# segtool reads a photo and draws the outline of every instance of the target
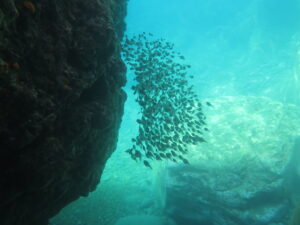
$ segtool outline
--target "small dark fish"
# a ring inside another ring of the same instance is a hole
[[[161,160],[161,157],[159,155],[155,155],[156,160]]]
[[[197,117],[202,118],[203,114],[202,112],[198,112],[196,115]]]
[[[199,101],[197,104],[196,102],[196,106],[200,108],[202,107],[202,105]]]
[[[146,146],[146,147],[148,151],[148,152],[152,154],[151,151],[153,151],[152,147],[149,145]]]
[[[177,143],[175,142],[173,142],[172,141],[171,146],[176,149],[177,145]]]
[[[182,154],[187,154],[188,152],[189,151],[185,149],[183,153],[182,151]]]
[[[176,163],[177,163],[177,160],[173,158],[171,160]]]
[[[201,124],[206,125],[207,125],[205,121],[201,121]]]
[[[152,168],[149,162],[145,160],[143,162],[145,166],[151,169],[152,169]]]
[[[166,153],[166,157],[170,159],[172,157],[171,153]]]
[[[162,153],[161,153],[158,155],[162,158],[166,158],[166,156]]]
[[[186,164],[190,164],[188,160],[184,158],[182,158],[183,163]]]
[[[134,154],[135,158],[139,158],[137,159],[141,160],[142,156],[140,152],[136,150]]]
[[[214,106],[209,102],[206,102],[206,105],[212,107]]]
[[[171,151],[171,154],[175,157],[178,155],[173,151]]]
[[[183,152],[184,150],[181,145],[178,145],[177,147],[180,152]]]
[[[149,150],[146,154],[147,159],[148,158],[152,158],[153,156],[152,152],[149,152]]]
[[[194,140],[197,142],[206,142],[206,140],[204,138],[197,136],[193,138],[195,139]]]
[[[201,123],[198,121],[194,121],[195,124],[199,126],[201,126]]]

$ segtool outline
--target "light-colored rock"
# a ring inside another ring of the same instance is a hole
[[[294,194],[291,190],[295,191],[293,184],[295,178],[297,161],[294,156],[297,150],[295,147],[296,139],[300,134],[300,109],[293,105],[288,105],[265,98],[253,97],[225,97],[215,100],[209,100],[213,106],[206,109],[208,127],[210,131],[206,137],[207,143],[197,146],[191,146],[191,153],[187,156],[192,165],[174,165],[169,167],[169,172],[167,192],[167,207],[168,213],[182,223],[195,224],[218,224],[227,225],[255,224],[259,225],[276,223],[284,224],[290,212],[291,205],[290,200]]]

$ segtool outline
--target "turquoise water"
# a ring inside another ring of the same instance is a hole
[[[165,1],[163,2],[154,0],[150,2],[146,1],[132,1],[129,6],[127,33],[132,34],[148,31],[159,37],[163,37],[176,44],[176,48],[183,53],[192,65],[191,73],[195,74],[195,80],[193,81],[201,96],[246,95],[268,96],[283,101],[291,101],[295,98],[294,93],[288,93],[283,86],[282,94],[270,89],[284,82],[289,83],[293,76],[294,71],[299,65],[299,1],[295,0],[281,1],[271,0],[249,1],[224,1],[220,0],[206,1],[194,1],[190,0],[183,3],[179,0],[172,1],[172,5]]]
[[[57,225],[81,224],[90,225],[133,225],[137,224],[152,225],[220,225],[259,225],[263,224],[284,225],[300,224],[295,221],[294,208],[299,207],[300,163],[300,138],[300,0],[227,0],[174,0],[170,1],[152,0],[130,0],[128,5],[127,28],[126,34],[130,36],[144,32],[150,32],[157,38],[163,38],[175,44],[174,48],[185,56],[187,62],[192,67],[187,71],[195,77],[188,80],[193,86],[201,101],[209,101],[214,107],[204,107],[210,132],[205,135],[207,143],[196,145],[191,145],[188,157],[191,165],[177,164],[170,162],[154,162],[152,170],[132,160],[124,151],[132,146],[131,139],[138,135],[138,125],[135,120],[140,117],[138,105],[130,88],[133,83],[134,73],[129,70],[127,76],[128,82],[125,88],[128,95],[117,149],[108,162],[98,189],[88,197],[80,199],[64,209],[51,223]]]

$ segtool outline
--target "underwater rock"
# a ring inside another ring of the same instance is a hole
[[[0,0],[0,9],[0,194],[0,225],[48,225],[48,219],[56,214],[65,206],[81,196],[85,196],[95,189],[98,183],[107,159],[115,149],[126,95],[122,88],[126,82],[125,75],[126,68],[120,57],[119,42],[122,38],[125,27],[124,19],[126,12],[127,0],[97,0],[83,1],[79,0],[41,1]]]
[[[207,143],[201,146],[201,151],[196,150],[200,146],[190,146],[190,152],[186,157],[192,165],[169,165],[168,172],[166,209],[168,215],[180,225],[189,224],[201,224],[244,225],[287,224],[294,206],[293,201],[294,196],[300,194],[300,180],[297,174],[297,167],[300,162],[299,154],[300,126],[300,108],[295,106],[273,101],[271,99],[255,97],[225,97],[218,99],[210,99],[213,109],[206,107],[207,122],[210,132],[206,134]]]

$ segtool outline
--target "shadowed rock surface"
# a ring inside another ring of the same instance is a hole
[[[75,0],[31,1],[1,0],[0,5],[0,225],[41,225],[48,224],[48,219],[56,214],[60,209],[81,196],[85,196],[97,187],[106,161],[116,147],[117,137],[123,111],[123,106],[126,96],[121,88],[125,83],[125,67],[120,58],[119,43],[125,28],[124,19],[126,12],[126,0],[91,0],[87,1]]]

